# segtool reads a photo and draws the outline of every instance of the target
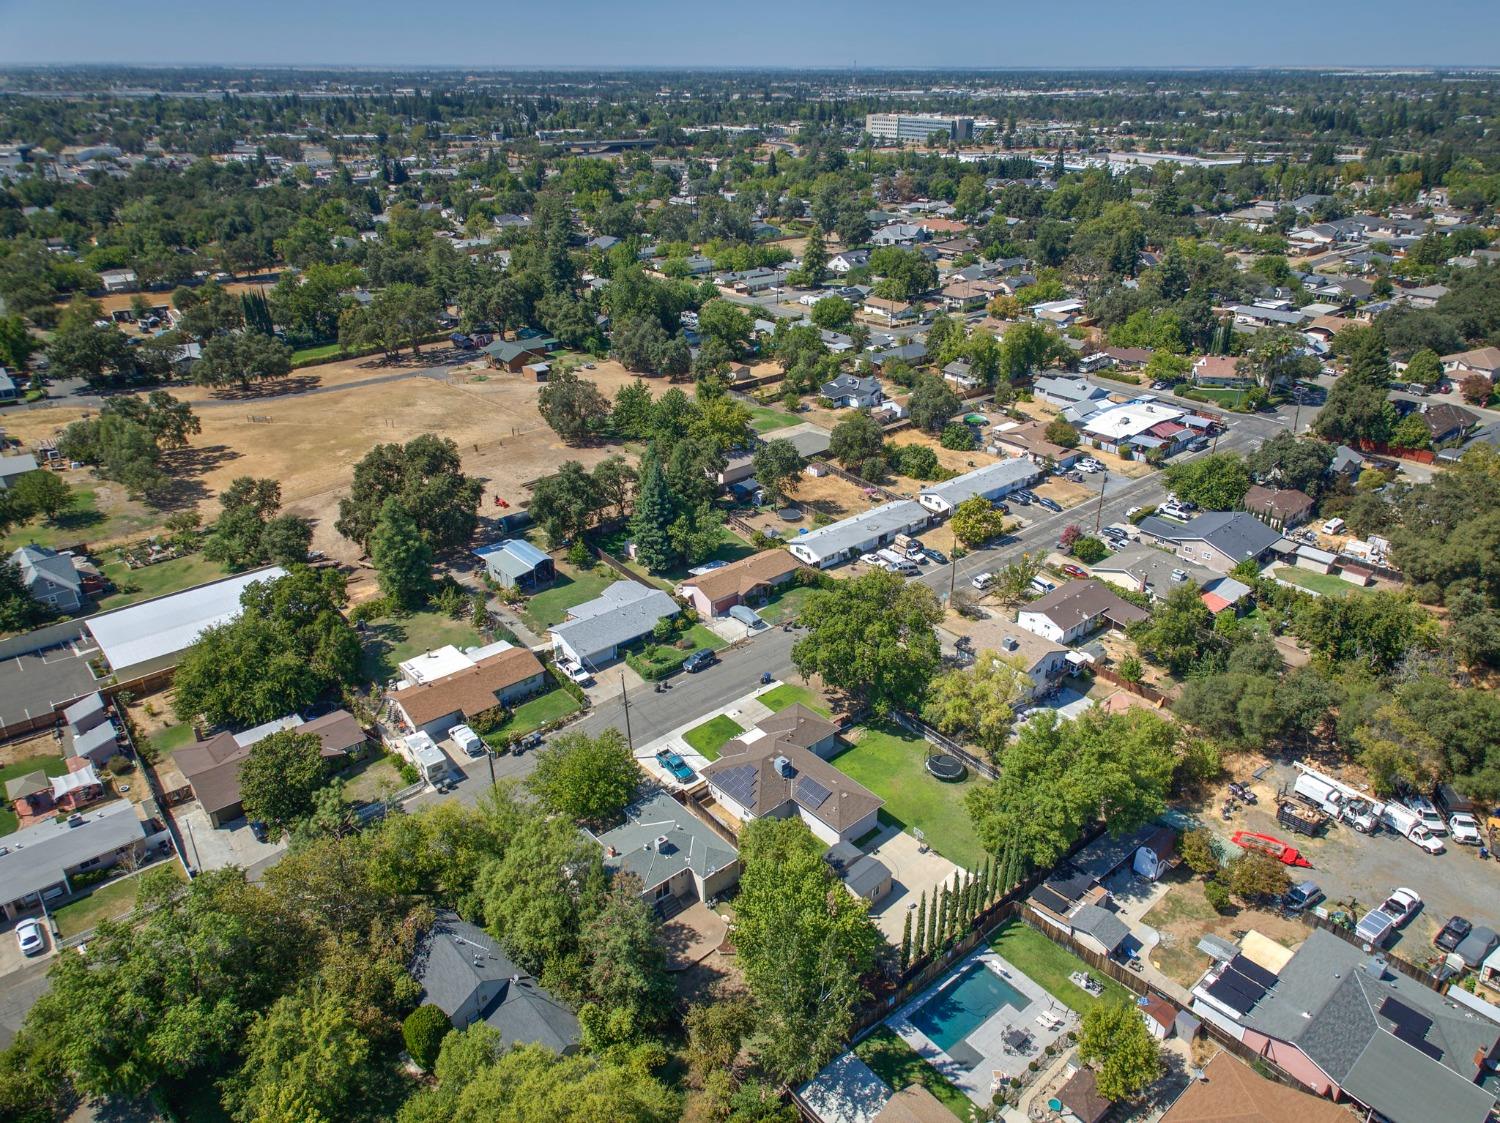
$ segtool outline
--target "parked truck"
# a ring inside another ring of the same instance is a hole
[[[1443,852],[1444,846],[1426,827],[1417,813],[1393,801],[1383,806],[1381,814],[1382,822],[1388,829],[1418,845],[1430,853],[1435,854]]]
[[[1380,825],[1383,805],[1367,793],[1299,762],[1294,766],[1300,771],[1291,793],[1304,802],[1321,810],[1332,818],[1346,823],[1361,833],[1374,833]]]

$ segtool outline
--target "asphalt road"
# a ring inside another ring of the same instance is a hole
[[[4,976],[0,983],[0,1049],[8,1047],[21,1027],[26,1015],[37,1000],[48,989],[47,974],[53,960],[49,956]],[[2,935],[9,940],[15,938],[7,929]]]

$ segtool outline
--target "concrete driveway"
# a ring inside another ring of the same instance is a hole
[[[907,913],[916,910],[922,894],[926,893],[930,906],[944,884],[950,885],[959,867],[930,848],[925,848],[911,835],[894,826],[885,829],[865,851],[880,861],[891,871],[893,884],[891,894],[871,912],[872,918],[885,937],[895,946],[900,946]]]
[[[47,963],[56,950],[54,937],[49,923],[38,914],[6,923],[0,929],[0,978],[34,965]],[[15,932],[17,926],[23,919],[35,919],[40,922],[46,946],[42,952],[29,957],[21,952]]]
[[[241,818],[224,827],[216,828],[212,826],[205,811],[194,802],[175,808],[173,815],[182,834],[189,864],[198,871],[210,870],[233,866],[249,869],[285,851],[287,842],[261,843],[255,838],[245,819]]]

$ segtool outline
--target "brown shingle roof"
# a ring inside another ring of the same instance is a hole
[[[1097,1076],[1091,1068],[1082,1067],[1056,1092],[1056,1099],[1083,1123],[1098,1123],[1109,1111],[1113,1105],[1111,1101],[1100,1095],[1097,1088]]]
[[[1023,607],[1021,611],[1044,615],[1065,632],[1089,619],[1104,616],[1120,627],[1149,618],[1148,613],[1114,594],[1101,581],[1090,579],[1077,579],[1064,584],[1045,596]]]
[[[766,585],[800,568],[800,563],[785,550],[780,548],[765,550],[683,582],[683,586],[694,588],[711,601],[716,602],[732,595],[745,596],[759,586]]]
[[[1261,1077],[1246,1065],[1226,1053],[1220,1053],[1205,1067],[1205,1079],[1192,1083],[1162,1117],[1161,1123],[1286,1123],[1289,1119],[1301,1123],[1349,1123],[1351,1116],[1346,1109],[1329,1101]]]
[[[1273,489],[1253,484],[1246,492],[1243,503],[1246,510],[1256,513],[1267,513],[1283,518],[1309,510],[1313,505],[1312,497],[1297,489]]]
[[[303,724],[298,731],[318,735],[323,757],[331,757],[345,755],[351,749],[365,742],[369,738],[357,721],[348,711],[340,709]]]
[[[914,1083],[894,1094],[873,1118],[872,1123],[953,1123],[954,1114],[925,1087]]]
[[[239,768],[251,749],[239,746],[230,732],[223,732],[210,739],[176,750],[172,759],[192,787],[194,795],[207,812],[213,813],[232,806],[240,801]]]
[[[838,832],[844,830],[883,805],[882,800],[817,755],[795,742],[796,730],[791,734],[769,733],[753,740],[734,738],[723,747],[721,757],[700,771],[704,778],[722,791],[736,791],[746,799],[739,800],[754,817],[764,817],[790,802]],[[793,775],[784,777],[775,767],[776,758],[784,756],[791,763]],[[829,794],[822,800],[800,784],[804,779],[813,781]]]
[[[836,724],[822,717],[800,703],[795,703],[760,721],[758,728],[767,734],[796,745],[800,748],[807,749],[839,731]]]
[[[514,647],[488,657],[471,667],[420,686],[413,686],[387,695],[397,701],[413,724],[418,726],[455,712],[471,716],[498,705],[498,693],[543,672],[543,666],[528,648]]]

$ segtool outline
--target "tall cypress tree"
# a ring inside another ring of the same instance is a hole
[[[926,891],[924,890],[921,895],[917,912],[915,939],[916,941],[913,957],[913,961],[920,961],[927,952],[927,906]]]
[[[630,526],[636,549],[636,559],[651,572],[659,572],[670,568],[677,559],[668,531],[676,516],[671,494],[659,461],[653,452],[648,452]]]
[[[952,896],[948,887],[944,886],[941,897],[939,932],[939,945],[943,950],[948,947],[951,935],[951,922]]]
[[[926,953],[930,956],[936,955],[939,947],[938,935],[939,917],[941,910],[941,899],[936,889],[932,906],[929,912],[926,945]]]
[[[911,962],[912,924],[912,912],[908,909],[905,915],[900,955],[900,966],[904,971]]]

